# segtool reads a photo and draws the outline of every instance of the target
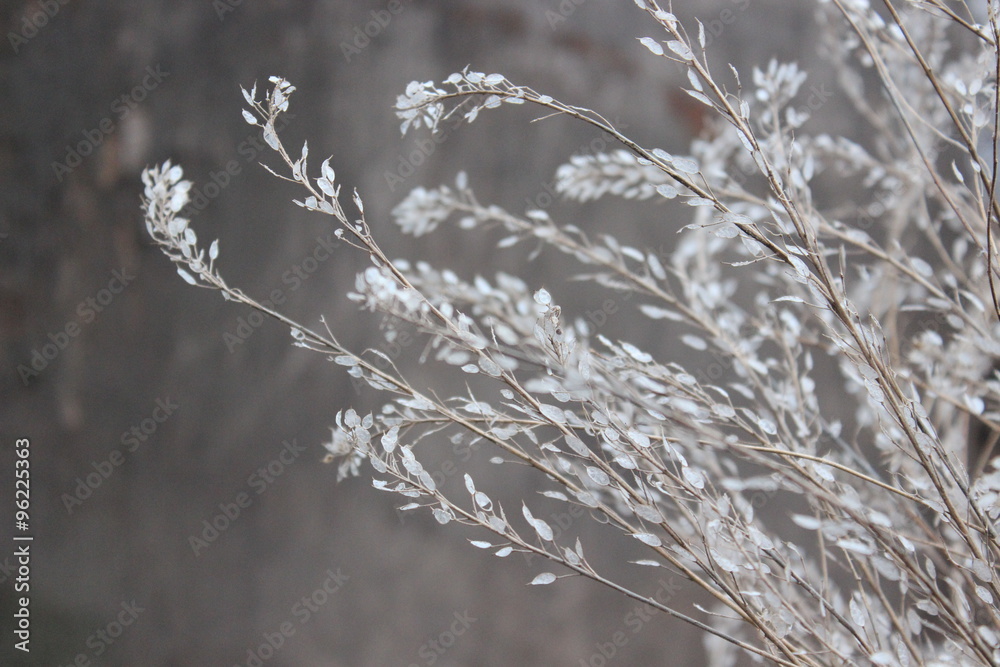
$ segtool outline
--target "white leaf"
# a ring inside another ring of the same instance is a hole
[[[700,470],[684,466],[682,469],[683,474],[688,483],[698,489],[703,489],[705,485],[704,475]]]
[[[386,453],[392,453],[396,446],[398,440],[399,426],[392,426],[381,438],[381,445]]]
[[[555,575],[549,572],[545,572],[538,575],[530,582],[530,585],[545,585],[553,583],[556,579]]]
[[[210,259],[214,260],[218,257],[219,251],[219,242],[216,238],[211,244],[209,250],[209,255]]]
[[[655,55],[662,56],[664,53],[662,46],[655,40],[651,38],[647,37],[642,37],[639,41],[651,52]]]
[[[667,43],[668,48],[683,59],[686,60],[693,60],[694,56],[689,47],[684,43],[676,40],[672,40]]]
[[[594,467],[587,467],[587,473],[591,480],[600,486],[605,486],[609,485],[611,481],[609,476],[601,469]]]
[[[632,536],[647,545],[653,547],[658,547],[662,545],[662,542],[660,538],[654,534],[650,533],[634,533]]]
[[[180,267],[177,267],[177,271],[180,276],[188,283],[192,285],[197,285],[196,280],[184,269]]]
[[[850,614],[855,624],[859,627],[865,627],[866,623],[866,616],[863,608],[853,596],[849,603]]]
[[[272,124],[267,124],[263,130],[263,137],[268,146],[277,151],[279,146],[279,141],[274,131]]]
[[[550,421],[557,424],[565,424],[567,420],[566,419],[565,411],[557,406],[541,403],[539,405],[539,409],[543,416]]]
[[[589,457],[590,451],[579,437],[571,434],[565,436],[566,443],[577,455],[584,457]]]

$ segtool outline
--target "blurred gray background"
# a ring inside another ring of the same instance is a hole
[[[661,33],[630,0],[403,1],[394,15],[387,0],[162,0],[83,2],[5,0],[0,17],[0,339],[4,360],[0,405],[0,580],[4,630],[0,663],[51,665],[692,665],[704,662],[699,634],[660,615],[637,623],[634,603],[581,578],[542,588],[525,586],[544,566],[515,556],[501,561],[465,541],[486,536],[436,524],[425,514],[399,515],[396,499],[376,491],[364,477],[335,484],[336,469],[321,462],[334,413],[349,406],[372,410],[379,397],[352,387],[342,369],[292,345],[287,329],[267,321],[240,344],[226,343],[251,313],[183,283],[146,235],[139,212],[142,167],[170,158],[184,167],[208,202],[192,223],[202,239],[221,239],[221,270],[227,281],[262,299],[279,290],[285,314],[313,324],[322,314],[353,348],[377,344],[378,318],[359,313],[343,297],[366,260],[342,245],[326,261],[306,262],[333,230],[328,222],[289,203],[300,192],[266,174],[257,161],[277,164],[242,118],[240,88],[279,73],[298,87],[284,135],[294,148],[308,137],[314,164],[328,154],[346,192],[356,187],[365,200],[367,217],[389,254],[451,267],[465,277],[505,270],[554,292],[566,310],[597,310],[608,295],[560,281],[569,263],[550,252],[530,263],[523,248],[497,252],[499,232],[469,233],[449,228],[416,240],[399,236],[388,214],[412,187],[450,182],[464,168],[480,200],[519,213],[538,206],[595,234],[610,231],[626,243],[671,247],[676,236],[655,204],[612,201],[583,206],[546,202],[556,167],[599,137],[592,129],[559,117],[530,125],[534,109],[506,107],[450,134],[400,183],[393,179],[427,134],[401,137],[391,106],[410,80],[441,80],[466,64],[602,113],[640,143],[681,153],[705,122],[701,109],[676,90],[683,72],[649,53],[634,38]],[[711,47],[716,68],[735,62],[744,74],[773,56],[789,60],[812,41],[811,4],[787,0],[697,0],[675,8],[685,18],[697,16],[718,30]],[[31,655],[11,650],[13,441],[30,437],[32,473]],[[662,586],[660,575],[622,564],[622,539],[610,534],[588,547],[593,559],[650,594]],[[657,330],[635,331],[620,317],[603,331],[652,349],[671,349]],[[444,456],[481,466],[490,453],[457,448]],[[191,544],[211,521],[227,527],[199,548]],[[577,517],[546,516],[571,532],[589,530]],[[533,495],[532,479],[504,480],[514,494]],[[248,499],[237,518],[219,519],[240,498]],[[682,584],[675,600],[683,608],[691,594]],[[605,657],[618,632],[627,640]]]

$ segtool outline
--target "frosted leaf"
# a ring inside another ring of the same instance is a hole
[[[712,410],[715,415],[722,419],[731,419],[736,416],[736,411],[731,405],[722,403],[716,403],[712,405]]]
[[[757,423],[762,432],[769,435],[773,435],[777,434],[777,427],[772,421],[765,418],[760,418]]]
[[[705,485],[705,481],[704,474],[698,469],[687,467],[686,466],[682,468],[682,473],[687,482],[697,489],[703,489]]]
[[[634,564],[652,567],[660,567],[661,565],[659,562],[651,560],[645,559],[641,559],[643,560],[632,561]]]
[[[572,434],[565,435],[565,440],[568,446],[578,455],[584,457],[589,457],[590,451],[579,437]]]
[[[936,580],[936,567],[933,561],[929,557],[925,559],[925,568],[927,573],[932,580]]]
[[[494,546],[490,542],[474,540],[469,540],[472,545],[478,548],[483,549],[491,548]]]
[[[484,356],[480,356],[478,360],[479,368],[486,374],[492,377],[498,377],[502,374],[502,370],[498,364]]]
[[[546,419],[557,424],[565,424],[567,420],[564,410],[556,406],[542,403],[543,404],[539,404],[539,410]]]
[[[522,504],[522,508],[523,514],[528,523],[533,527],[540,538],[544,541],[551,541],[553,538],[553,532],[550,526],[543,520],[534,518],[526,505]]]
[[[981,415],[985,409],[985,402],[980,396],[972,396],[966,393],[963,397],[964,402],[972,414]]]
[[[755,526],[751,525],[748,528],[748,533],[751,540],[756,546],[762,549],[767,550],[774,548],[774,544],[772,540],[759,529]]]
[[[667,319],[673,321],[681,321],[684,317],[674,311],[647,304],[643,304],[639,306],[641,312],[652,319]]]
[[[721,554],[718,550],[711,548],[709,552],[712,558],[718,565],[721,569],[727,572],[737,572],[740,568],[736,562],[729,558]]]
[[[667,41],[667,47],[676,54],[685,60],[693,60],[694,56],[690,48],[683,42],[675,40]]]
[[[278,150],[279,146],[279,141],[275,133],[272,124],[267,124],[263,130],[263,137],[268,146],[274,150]]]
[[[662,56],[664,53],[662,46],[655,40],[648,37],[644,37],[639,40],[649,51],[658,56]]]
[[[799,514],[794,514],[790,517],[794,523],[807,530],[816,530],[821,527],[821,522],[816,517]]]
[[[621,344],[622,349],[630,356],[637,361],[641,363],[648,363],[652,361],[652,357],[651,355],[640,350],[632,344],[625,342]]]
[[[972,568],[973,572],[977,578],[984,582],[990,582],[993,578],[993,570],[987,563],[980,559],[975,559],[972,564]]]
[[[586,471],[591,480],[600,486],[608,486],[611,482],[610,477],[601,469],[594,467],[587,467]]]
[[[654,534],[650,533],[634,533],[632,536],[647,545],[655,548],[662,546],[662,542],[660,538]]]
[[[493,73],[486,76],[483,80],[483,84],[490,86],[494,86],[503,82],[506,78],[501,74],[497,73]]]
[[[481,492],[475,492],[474,497],[477,506],[488,511],[490,511],[493,505],[492,501],[485,493]]]
[[[706,350],[708,346],[706,342],[700,337],[690,334],[681,335],[681,341],[690,347],[697,350],[702,351]]]
[[[193,285],[197,285],[196,281],[186,270],[181,267],[177,267],[177,272],[188,284]]]
[[[672,162],[673,165],[679,172],[687,174],[697,174],[700,170],[698,163],[693,159],[681,157],[675,157]]]
[[[920,274],[925,277],[933,277],[933,268],[924,260],[918,257],[910,257],[909,260],[912,267]]]
[[[540,305],[547,306],[551,304],[551,295],[544,289],[540,289],[534,293],[534,301]]]
[[[438,508],[434,508],[432,512],[435,519],[439,524],[445,525],[449,523],[453,518],[450,512],[444,509]]]
[[[383,448],[386,453],[392,453],[395,449],[398,440],[399,428],[398,426],[393,426],[382,436],[380,441]]]
[[[854,596],[849,602],[850,615],[852,619],[857,626],[862,628],[865,627],[867,618],[864,609]]]
[[[656,523],[663,521],[663,518],[659,511],[654,507],[647,505],[636,505],[634,509],[635,514],[644,520]]]
[[[530,583],[530,585],[545,585],[553,583],[557,578],[554,574],[547,572],[537,575]]]
[[[836,541],[837,546],[845,550],[853,552],[865,556],[869,556],[873,554],[874,550],[872,546],[864,542],[858,540],[847,538]]]
[[[811,465],[813,470],[820,479],[831,482],[836,481],[832,473],[830,466],[816,462],[812,462]]]
[[[648,448],[650,445],[650,440],[648,436],[638,431],[632,430],[628,430],[627,435],[639,448]]]
[[[471,476],[467,472],[464,475],[464,482],[467,490],[471,495],[476,493],[474,482]]]
[[[657,193],[664,197],[668,199],[672,199],[676,197],[679,193],[676,187],[668,184],[661,184],[656,187]]]
[[[504,547],[497,551],[494,555],[498,557],[503,558],[507,557],[513,551],[512,547]]]
[[[976,587],[976,593],[977,597],[988,605],[993,605],[993,597],[989,590],[982,586],[978,585]]]

